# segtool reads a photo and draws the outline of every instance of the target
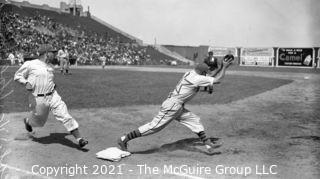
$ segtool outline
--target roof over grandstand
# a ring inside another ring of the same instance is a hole
[[[206,0],[202,1],[194,0],[112,0],[105,1],[101,0],[82,0],[81,2],[85,10],[89,6],[92,14],[114,26],[148,43],[152,44],[155,42],[159,44],[188,45],[246,46],[320,46],[320,21],[319,23],[320,12],[318,8],[320,4],[319,0],[243,0]],[[29,2],[39,4],[47,4],[55,7],[59,6],[59,1],[45,0],[29,0]]]

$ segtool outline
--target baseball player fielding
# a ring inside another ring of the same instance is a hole
[[[214,141],[214,143],[207,137],[202,124],[199,117],[195,114],[185,108],[186,103],[192,99],[199,91],[199,87],[212,86],[217,83],[220,83],[224,76],[227,68],[231,63],[231,61],[223,61],[223,66],[219,74],[214,77],[206,76],[209,70],[209,66],[204,63],[199,64],[192,70],[184,74],[182,78],[179,82],[175,88],[169,95],[167,99],[162,103],[161,108],[157,115],[153,119],[152,121],[146,124],[141,126],[137,129],[123,136],[118,139],[118,143],[121,149],[127,151],[128,149],[128,142],[133,139],[144,136],[150,135],[160,131],[161,130],[174,120],[175,120],[189,128],[193,133],[197,134],[200,140],[204,143],[207,148],[209,153],[213,153],[214,149],[220,146],[222,144]]]

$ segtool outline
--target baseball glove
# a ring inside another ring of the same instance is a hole
[[[225,55],[223,60],[226,62],[230,62],[234,60],[234,56],[232,54],[229,54]]]

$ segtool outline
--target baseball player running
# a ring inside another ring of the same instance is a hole
[[[78,128],[79,126],[76,120],[68,113],[67,106],[58,93],[55,89],[54,76],[54,69],[50,64],[53,59],[53,48],[48,45],[42,45],[38,50],[39,58],[31,61],[26,61],[17,71],[14,76],[14,80],[24,85],[27,90],[30,91],[29,98],[29,106],[32,110],[30,114],[27,118],[24,118],[25,127],[28,132],[32,132],[34,127],[42,127],[46,123],[48,116],[50,110],[51,110],[55,118],[62,123],[67,130],[74,136],[78,143],[81,148],[88,144],[88,141],[81,137],[80,133]]]
[[[63,45],[62,49],[59,50],[57,56],[58,59],[60,64],[60,68],[61,74],[69,74],[69,68],[70,64],[69,59],[69,54],[66,48]]]
[[[118,139],[118,144],[122,150],[127,151],[127,145],[130,140],[143,136],[146,136],[158,132],[168,125],[171,121],[175,120],[179,122],[189,128],[190,130],[198,135],[200,139],[205,145],[210,153],[214,151],[212,150],[222,144],[212,143],[206,135],[202,124],[199,117],[184,107],[185,103],[191,100],[198,92],[200,87],[209,86],[213,86],[213,84],[219,83],[224,76],[227,68],[231,63],[233,59],[227,59],[223,61],[223,66],[219,74],[216,75],[216,77],[206,76],[209,69],[208,65],[202,63],[196,66],[195,69],[184,74],[182,78],[175,88],[169,95],[167,99],[163,102],[158,115],[154,117],[152,121],[146,124],[141,126],[137,129],[123,136]]]

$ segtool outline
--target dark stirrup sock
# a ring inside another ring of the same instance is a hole
[[[135,130],[127,134],[124,140],[122,141],[127,142],[131,140],[142,136],[139,130]]]
[[[207,138],[205,133],[206,132],[202,131],[198,133],[197,134],[202,142],[206,142],[209,138]]]

